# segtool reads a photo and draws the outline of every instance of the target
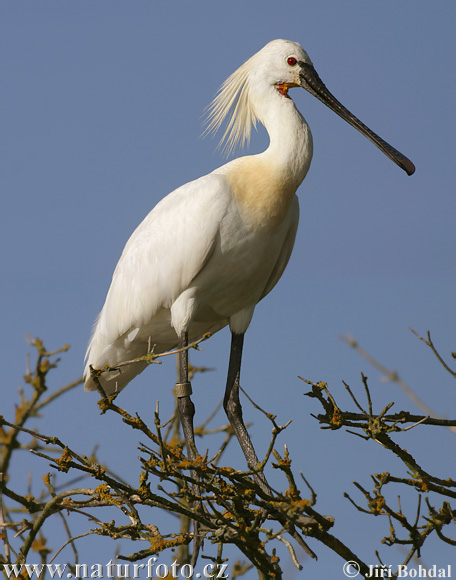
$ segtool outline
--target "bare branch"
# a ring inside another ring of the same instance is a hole
[[[397,371],[388,369],[388,368],[379,362],[360,346],[354,338],[350,337],[341,336],[340,339],[351,347],[374,367],[380,371],[384,376],[384,381],[394,382],[400,387],[415,404],[425,412],[425,414],[435,418],[439,418],[439,416],[423,402],[403,380],[399,376]]]
[[[411,332],[416,336],[428,346],[429,346],[436,357],[448,373],[456,379],[456,372],[448,366],[439,353],[435,347],[431,339],[430,331],[427,331],[427,340],[420,336],[417,332],[410,328]]]

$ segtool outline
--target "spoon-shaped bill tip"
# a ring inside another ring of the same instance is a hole
[[[415,171],[415,165],[409,159],[404,156],[403,161],[403,167],[407,174],[407,175],[411,176]]]

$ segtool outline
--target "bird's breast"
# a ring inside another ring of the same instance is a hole
[[[225,175],[228,182],[233,200],[246,226],[254,230],[275,230],[286,218],[290,203],[299,185],[293,177],[272,162],[259,158],[261,156],[249,156],[238,159],[235,163],[229,165]]]
[[[227,318],[248,306],[255,305],[263,296],[286,243],[291,224],[294,220],[291,207],[275,228],[253,228],[246,220],[239,208],[239,204],[232,204],[220,225],[219,238],[205,267],[193,281],[197,305],[204,310],[204,306],[210,307],[211,311]]]

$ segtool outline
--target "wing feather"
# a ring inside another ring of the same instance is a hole
[[[221,223],[229,202],[228,184],[223,175],[210,174],[178,188],[158,203],[138,227],[127,242],[114,273],[104,306],[96,322],[86,356],[87,364],[85,374],[87,378],[89,364],[98,367],[119,362],[122,358],[122,343],[125,335],[135,338],[139,328],[146,327],[161,309],[169,309],[178,296],[187,288],[200,271],[214,246]],[[106,360],[113,357],[113,346],[116,353],[115,360]]]

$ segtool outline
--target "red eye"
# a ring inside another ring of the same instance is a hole
[[[297,59],[294,57],[289,57],[287,60],[288,65],[293,66],[295,66],[297,63]]]

